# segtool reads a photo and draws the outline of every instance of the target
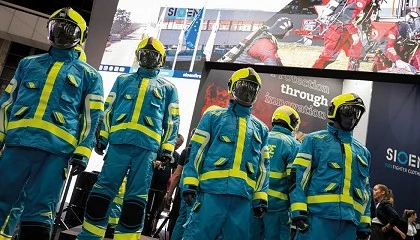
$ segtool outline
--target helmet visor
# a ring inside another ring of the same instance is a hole
[[[148,49],[143,49],[138,51],[138,56],[137,56],[139,63],[140,66],[147,69],[155,69],[159,67],[160,67],[162,55],[157,51]]]
[[[355,119],[360,119],[361,116],[363,111],[359,106],[349,105],[344,105],[339,108],[340,112],[345,116],[354,116],[357,118]]]
[[[233,87],[232,92],[235,99],[239,104],[246,106],[251,106],[255,101],[257,97],[257,94],[259,90],[259,86],[258,83],[251,81],[242,80],[238,80]]]
[[[80,41],[81,35],[81,31],[79,27],[74,23],[66,20],[59,19],[57,20],[53,20],[49,21],[48,25],[49,33],[49,39],[54,47],[65,49],[74,47]]]

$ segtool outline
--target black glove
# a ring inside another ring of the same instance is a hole
[[[184,190],[182,194],[183,196],[184,201],[186,202],[188,206],[192,206],[194,204],[196,196],[196,190],[192,189],[186,189],[188,190]]]
[[[257,218],[262,218],[265,214],[266,213],[268,208],[267,206],[267,202],[263,200],[260,200],[259,203],[254,205],[253,210],[254,216]]]
[[[164,150],[164,152],[163,150],[158,158],[162,163],[163,165],[164,166],[169,163],[173,162],[174,158],[173,159],[172,153],[166,150]]]
[[[96,145],[95,144],[94,151],[99,155],[103,155],[104,153],[105,148],[106,150],[106,144],[99,139],[98,138]]]
[[[357,238],[357,240],[367,240],[369,238],[370,234],[369,232],[362,231],[358,231],[356,232]]]
[[[77,175],[84,171],[86,169],[86,165],[83,161],[83,156],[81,156],[76,154],[71,158],[70,163],[71,167],[72,165],[72,169],[70,173],[72,176]]]
[[[301,217],[297,217],[293,219],[292,220],[292,224],[296,226],[296,229],[302,232],[303,232],[307,230],[309,226],[308,221],[306,216],[299,216]]]

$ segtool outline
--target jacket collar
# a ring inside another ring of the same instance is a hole
[[[143,78],[151,78],[155,77],[159,74],[160,70],[161,69],[153,70],[148,70],[140,67],[137,71],[137,74]]]
[[[277,132],[279,132],[287,135],[292,136],[292,131],[284,127],[278,125],[274,125],[272,129],[272,131]]]
[[[352,141],[353,137],[353,131],[346,131],[333,127],[333,123],[331,122],[327,124],[327,129],[330,133],[336,137],[341,141],[346,143],[350,143]]]
[[[79,56],[79,52],[78,52],[72,48],[70,49],[61,49],[53,47],[52,46],[49,50],[49,54],[52,58],[55,61],[66,62],[70,62],[74,60],[78,59]]]
[[[232,98],[229,102],[229,104],[228,109],[232,111],[236,114],[241,117],[247,117],[251,115],[252,107],[246,107],[239,104],[235,101]]]

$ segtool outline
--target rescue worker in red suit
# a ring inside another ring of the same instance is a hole
[[[420,71],[420,15],[416,12],[410,12],[405,16],[405,20],[397,23],[385,34],[386,38],[386,44],[384,54],[379,50],[375,57],[372,71],[377,71],[384,70],[393,66],[399,69],[404,69],[411,72]]]
[[[280,17],[271,27],[263,26],[261,29],[262,33],[255,37],[250,44],[248,44],[242,52],[237,58],[234,62],[237,63],[255,64],[259,64],[263,63],[265,65],[283,66],[280,58],[278,55],[278,39],[283,39],[290,31],[293,27],[293,23],[290,19],[285,17]]]
[[[327,29],[324,36],[324,48],[321,54],[312,67],[315,68],[324,68],[328,65],[336,60],[341,50],[345,51],[347,57],[349,57],[348,70],[357,71],[359,68],[359,63],[361,56],[362,44],[358,32],[355,20],[357,16],[361,12],[372,3],[372,0],[330,0],[327,5],[321,13],[318,19],[321,22],[327,25]]]

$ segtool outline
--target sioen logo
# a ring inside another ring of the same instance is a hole
[[[390,161],[395,162],[401,165],[405,165],[409,167],[416,168],[420,168],[420,156],[402,151],[390,148],[387,148],[386,153],[386,159]]]

